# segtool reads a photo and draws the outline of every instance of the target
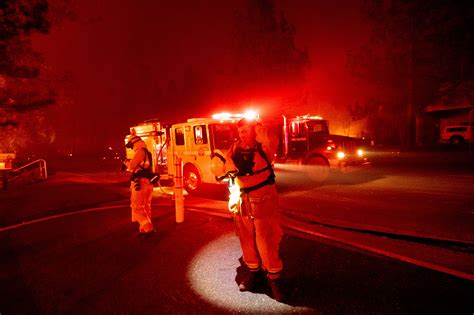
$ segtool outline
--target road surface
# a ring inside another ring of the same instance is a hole
[[[172,200],[157,189],[155,194],[153,214],[158,233],[154,238],[143,240],[135,238],[136,227],[129,222],[127,175],[113,172],[58,172],[46,182],[20,186],[0,195],[1,290],[0,299],[0,313],[85,313],[89,314],[106,313],[284,313],[288,312],[326,314],[357,313],[380,313],[395,314],[418,313],[471,314],[474,310],[474,283],[462,275],[473,275],[472,235],[473,231],[472,173],[448,169],[412,168],[378,168],[363,174],[333,178],[324,185],[317,187],[290,172],[278,172],[281,210],[295,226],[289,227],[281,245],[288,299],[286,303],[276,303],[265,290],[249,293],[239,293],[234,279],[243,271],[239,261],[240,251],[231,220],[226,219],[224,196],[207,191],[203,196],[186,198],[186,221],[182,224],[175,224]],[[452,246],[446,239],[465,242],[463,247]],[[438,244],[416,239],[445,239]],[[412,238],[397,238],[393,236],[406,234]],[[461,271],[458,277],[450,271]]]

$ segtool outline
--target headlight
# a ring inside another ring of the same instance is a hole
[[[337,158],[339,159],[343,159],[345,157],[345,153],[341,151],[337,152]]]
[[[362,157],[364,153],[362,149],[358,149],[357,151],[357,155],[360,157]]]

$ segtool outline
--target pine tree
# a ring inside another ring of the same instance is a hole
[[[414,127],[416,113],[433,100],[441,83],[445,81],[456,82],[473,79],[474,71],[472,53],[474,46],[472,31],[474,27],[474,10],[469,1],[428,1],[416,0],[412,1],[398,0],[387,1],[375,0],[366,0],[363,9],[372,29],[372,33],[369,41],[361,45],[360,49],[349,53],[348,64],[350,71],[357,77],[376,84],[390,92],[381,101],[388,118],[396,123],[401,145],[408,148],[414,144],[415,132]]]
[[[48,4],[46,0],[9,0],[0,2],[0,130],[1,134],[0,143],[0,151],[15,151],[34,141],[44,141],[52,136],[43,109],[55,103],[53,92],[41,76],[41,70],[44,65],[40,55],[32,50],[30,39],[30,35],[35,32],[47,33],[50,26],[46,16],[48,9]]]
[[[295,34],[295,27],[290,24],[283,13],[277,17],[273,0],[248,0],[246,10],[237,14],[235,19],[234,46],[237,58],[234,74],[243,87],[254,88],[254,90],[277,89],[282,86],[300,84],[304,77],[305,71],[309,65],[309,59],[307,50],[296,47],[294,38]]]

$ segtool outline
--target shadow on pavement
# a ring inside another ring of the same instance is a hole
[[[468,281],[327,242],[302,236],[284,235],[280,250],[285,267],[282,280],[286,285],[287,301],[283,305],[268,298],[266,289],[254,294],[239,292],[235,280],[243,270],[236,260],[241,254],[239,243],[232,231],[234,225],[228,220],[195,213],[187,213],[185,222],[177,225],[174,221],[174,210],[170,207],[159,208],[153,223],[159,232],[146,240],[136,238],[137,226],[130,223],[129,209],[125,207],[116,211],[100,212],[82,216],[71,217],[10,231],[0,237],[0,257],[8,268],[1,268],[2,292],[11,290],[1,298],[2,311],[64,314],[71,313],[103,314],[122,313],[146,314],[151,313],[171,314],[200,313],[254,313],[303,312],[333,314],[362,313],[438,313],[455,314],[472,312],[473,283]]]
[[[26,221],[42,218],[47,216],[60,214],[94,207],[100,204],[110,202],[121,200],[127,200],[129,197],[129,191],[127,178],[108,173],[100,174],[84,174],[60,172],[39,183],[20,184],[12,185],[7,192],[0,193],[0,227],[16,224]]]
[[[386,170],[376,169],[371,168],[369,169],[363,170],[352,173],[334,173],[323,185],[356,185],[371,182],[383,178],[388,174]]]
[[[295,171],[281,171],[276,173],[276,183],[279,192],[299,191],[313,189],[324,186],[333,185],[356,185],[370,182],[386,177],[387,172],[383,170],[368,168],[370,169],[360,170],[356,172],[348,173],[342,173],[332,172],[327,180],[322,183],[317,183],[311,180],[303,173]]]
[[[472,303],[471,298],[474,291],[474,283],[447,275],[372,254],[355,250],[342,245],[323,242],[319,239],[312,240],[286,235],[282,241],[280,251],[285,267],[283,279],[286,284],[286,304],[296,307],[304,307],[312,309],[315,313],[334,314],[361,313],[421,313],[425,312],[454,313],[468,313],[472,311]]]

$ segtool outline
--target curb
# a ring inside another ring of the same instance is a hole
[[[474,246],[474,242],[470,241],[436,236],[436,235],[404,230],[391,229],[367,224],[363,224],[335,219],[328,219],[324,220],[324,218],[319,216],[314,216],[305,214],[301,214],[297,211],[288,211],[280,208],[280,213],[290,218],[307,223],[323,225],[328,227],[342,229],[355,232],[377,234],[381,234],[388,237],[396,237],[415,238],[422,241],[433,242],[439,242],[452,243],[453,245],[470,246]]]
[[[333,241],[377,254],[426,268],[472,281],[474,281],[474,274],[457,270],[452,268],[446,267],[418,259],[395,253],[359,243],[355,241],[347,240],[343,238],[317,232],[309,228],[301,227],[301,221],[296,224],[291,221],[297,221],[289,218],[289,222],[294,224],[284,224],[283,227],[287,229]]]

